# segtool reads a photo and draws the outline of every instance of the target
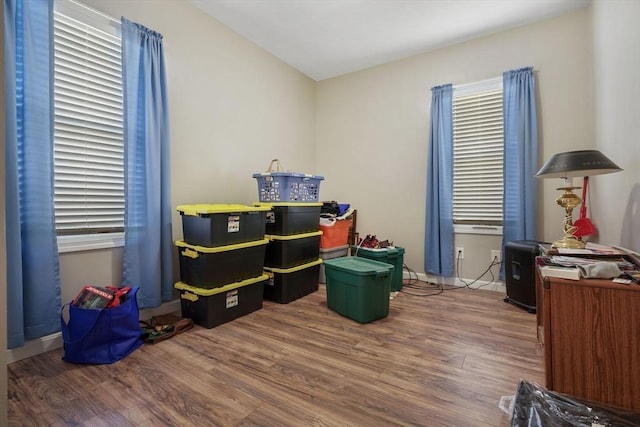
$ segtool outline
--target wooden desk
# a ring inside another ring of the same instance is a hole
[[[554,278],[543,278],[538,270],[536,277],[537,296],[538,334],[544,348],[546,388],[584,400],[629,409],[640,410],[640,285],[635,284],[625,285],[613,283],[609,280],[585,279],[578,281]]]

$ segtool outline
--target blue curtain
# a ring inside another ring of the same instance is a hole
[[[173,290],[172,259],[172,214],[170,192],[169,138],[166,79],[162,35],[123,17],[122,22],[123,89],[124,95],[125,195],[125,243],[124,252],[123,285],[140,286],[138,299],[140,307],[154,307],[172,299]]]
[[[452,114],[452,98],[453,88],[450,83],[432,88],[431,114],[428,157],[425,234],[425,272],[450,277],[454,275],[453,222],[453,137]]]
[[[502,248],[508,242],[518,240],[535,240],[537,223],[537,180],[535,176],[538,166],[538,149],[535,80],[532,66],[520,69],[503,72],[504,144],[504,184],[503,207],[503,237]],[[500,273],[500,278],[504,280],[504,264]]]
[[[52,2],[48,0],[4,0],[5,62],[5,117],[6,121],[5,148],[6,235],[7,241],[7,317],[8,349],[22,346],[26,340],[38,338],[60,330],[60,291],[59,262],[54,218],[53,197],[54,192],[53,179],[53,17]]]

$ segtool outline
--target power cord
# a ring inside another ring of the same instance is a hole
[[[419,297],[426,297],[438,295],[442,293],[443,289],[441,285],[434,283],[420,280],[416,272],[410,268],[409,268],[407,264],[403,264],[403,269],[408,272],[408,279],[403,279],[403,288],[399,292],[407,295]],[[419,293],[409,292],[407,289],[415,290],[430,291],[429,293]],[[415,279],[413,279],[412,275],[415,275]]]
[[[482,274],[472,281],[468,283],[460,277],[460,261],[461,259],[459,250],[456,259],[456,278],[465,285],[463,286],[452,286],[449,288],[445,288],[445,290],[468,289],[477,290],[490,285],[495,282],[495,277],[492,270],[491,270],[494,266],[503,264],[495,256],[487,268]],[[474,288],[470,286],[478,281],[488,273],[492,274],[491,275],[491,281],[483,285],[478,286]]]

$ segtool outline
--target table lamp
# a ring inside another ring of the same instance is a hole
[[[573,224],[572,215],[573,209],[581,203],[581,198],[573,193],[573,190],[582,187],[574,187],[571,178],[581,176],[591,176],[618,172],[623,170],[598,150],[580,150],[554,154],[537,173],[535,177],[546,178],[563,178],[563,186],[556,190],[563,190],[563,194],[556,199],[556,203],[566,210],[563,222],[563,237],[553,242],[553,247],[560,248],[582,249],[586,245],[574,235],[576,228]]]

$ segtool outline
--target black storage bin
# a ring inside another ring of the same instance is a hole
[[[266,222],[265,233],[268,235],[278,235],[283,236],[314,232],[320,231],[320,216],[322,203],[256,203],[255,205],[262,208],[267,207],[271,209],[266,215]]]
[[[176,241],[175,244],[179,250],[180,281],[188,285],[197,288],[211,289],[257,277],[261,275],[264,264],[265,253],[268,240],[264,239],[245,243],[215,247],[205,247],[194,245],[190,245],[183,241]]]
[[[535,273],[535,259],[539,254],[539,245],[546,242],[527,240],[507,242],[505,248],[505,270],[506,296],[503,301],[511,303],[524,309],[531,313],[536,313]]]
[[[319,273],[322,260],[321,258],[309,263],[287,269],[281,269],[264,267],[265,273],[269,278],[264,287],[264,299],[270,300],[282,304],[286,304],[319,290]]]
[[[218,247],[264,239],[266,224],[266,214],[270,209],[266,207],[253,207],[244,205],[228,204],[196,204],[178,206],[177,210],[182,218],[184,240],[187,244],[208,247]]]
[[[175,283],[174,287],[180,291],[181,307],[181,313],[183,318],[191,318],[197,324],[206,328],[211,328],[233,320],[262,308],[263,302],[264,285],[269,276],[264,275],[212,289],[205,289],[190,286],[182,282]]]
[[[269,240],[266,250],[264,265],[266,267],[285,269],[308,263],[318,259],[320,254],[320,241],[322,233],[321,231],[287,236],[268,235],[264,236]]]

